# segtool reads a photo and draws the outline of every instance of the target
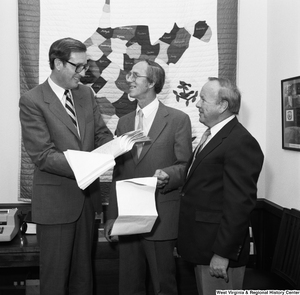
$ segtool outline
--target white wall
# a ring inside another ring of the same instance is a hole
[[[286,207],[300,209],[300,183],[299,179],[300,175],[300,152],[285,150],[281,148],[281,143],[282,139],[281,132],[281,80],[292,77],[300,76],[300,19],[299,15],[300,9],[300,0],[268,0],[268,47],[267,52],[268,56],[267,89],[267,118],[266,116],[267,128],[266,137],[267,143],[267,147],[266,151],[269,163],[268,167],[266,183],[266,197],[276,203]]]
[[[240,120],[258,140],[265,154],[265,164],[259,182],[259,197],[264,197],[282,206],[300,209],[300,198],[297,194],[300,190],[299,174],[300,162],[300,153],[281,149],[281,99],[280,80],[287,78],[300,75],[300,20],[299,16],[300,6],[300,0],[239,0],[238,85],[242,92],[242,107],[240,115]],[[18,54],[17,0],[0,1],[0,35],[2,40],[0,50],[0,62],[1,68],[0,85],[2,92],[2,112],[0,116],[0,132],[1,136],[0,151],[1,158],[0,173],[0,186],[1,190],[0,203],[16,203],[18,194],[19,148],[20,132],[18,112],[19,89]]]
[[[238,37],[238,57],[237,80],[237,84],[240,89],[242,96],[242,101],[239,119],[242,123],[258,141],[264,153],[265,157],[264,165],[258,183],[258,197],[262,199],[265,195],[266,172],[268,169],[268,159],[266,155],[266,116],[267,108],[266,104],[267,90],[267,5],[267,1],[255,0],[241,0],[239,4]]]
[[[300,6],[300,0],[270,0],[266,1],[256,0],[240,0],[239,41],[239,55],[238,82],[243,94],[243,104],[240,119],[259,141],[265,153],[265,161],[262,176],[259,183],[259,196],[263,196],[269,200],[284,207],[300,209],[300,198],[299,194],[300,188],[299,176],[300,166],[300,152],[282,150],[281,119],[281,80],[300,75],[300,20],[299,16]]]
[[[18,114],[19,86],[19,75],[18,38],[18,25],[17,21],[18,17],[17,0],[12,0],[8,1],[0,1],[0,36],[1,40],[0,53],[0,78],[1,100],[0,127],[1,142],[0,143],[0,154],[1,158],[0,165],[0,203],[13,203],[17,202],[18,192],[19,155],[20,137],[20,131]]]

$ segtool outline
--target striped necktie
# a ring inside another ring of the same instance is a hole
[[[65,90],[64,94],[66,98],[66,100],[65,107],[67,112],[76,128],[77,130],[77,120],[74,105],[69,90]]]

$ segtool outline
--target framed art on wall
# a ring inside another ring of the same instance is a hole
[[[282,148],[285,149],[297,151],[300,151],[300,76],[287,79],[281,81],[282,117]]]

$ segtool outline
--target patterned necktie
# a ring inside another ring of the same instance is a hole
[[[198,154],[201,150],[208,137],[210,136],[211,132],[210,133],[210,128],[208,128],[203,134],[199,143],[195,150],[193,157],[193,158],[192,162],[190,166],[187,174],[189,174],[191,168]]]
[[[143,113],[141,108],[138,112],[138,121],[137,130],[143,130]],[[137,145],[136,143],[137,149],[137,153],[138,159],[140,155],[143,148],[143,143],[138,143]]]
[[[73,102],[71,98],[71,96],[69,90],[65,90],[64,94],[66,98],[66,100],[65,107],[67,112],[76,128],[77,130],[77,122],[75,110]]]

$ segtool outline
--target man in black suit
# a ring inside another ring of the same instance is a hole
[[[244,273],[249,254],[249,232],[250,214],[255,206],[257,197],[257,183],[263,162],[263,154],[258,143],[253,137],[238,121],[236,117],[239,111],[241,96],[239,90],[229,80],[220,78],[209,78],[209,80],[203,87],[200,94],[200,100],[197,105],[199,109],[199,121],[208,127],[207,139],[194,153],[188,164],[186,179],[182,189],[179,225],[178,248],[179,254],[186,260],[194,264],[198,290],[199,294],[210,295],[219,289],[242,289]]]

